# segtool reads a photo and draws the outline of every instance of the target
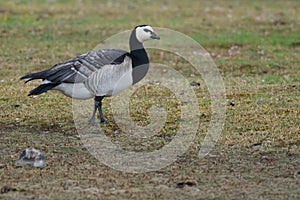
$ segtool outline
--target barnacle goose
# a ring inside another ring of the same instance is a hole
[[[152,27],[148,25],[140,25],[135,27],[131,33],[129,41],[130,52],[117,49],[109,49],[97,50],[86,53],[62,63],[58,63],[51,68],[43,71],[26,75],[20,78],[21,80],[28,79],[26,82],[36,79],[42,79],[43,81],[39,86],[31,91],[28,95],[38,95],[48,91],[49,90],[59,90],[66,96],[77,99],[88,99],[94,97],[94,111],[88,123],[95,124],[95,116],[98,108],[100,116],[100,121],[102,124],[105,120],[102,110],[102,102],[103,98],[116,94],[122,91],[141,80],[147,73],[149,66],[149,60],[146,52],[143,46],[143,42],[152,39],[160,39],[160,37],[154,32]],[[122,79],[121,83],[117,82]]]

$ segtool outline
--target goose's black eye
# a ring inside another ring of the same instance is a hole
[[[146,32],[148,32],[152,33],[152,31],[148,29],[144,28],[143,30]]]

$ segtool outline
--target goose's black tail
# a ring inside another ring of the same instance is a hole
[[[48,83],[46,84],[42,84],[40,85],[36,88],[30,91],[31,92],[27,95],[29,96],[34,95],[38,95],[48,91],[48,90],[52,89],[60,84],[61,83]]]
[[[36,73],[28,74],[20,78],[20,80],[29,79],[24,83],[26,83],[32,80],[37,79],[44,79],[42,80],[46,79],[47,70],[39,72]]]
[[[38,95],[43,93],[49,90],[54,88],[55,87],[61,83],[54,83],[48,82],[50,83],[43,83],[31,91],[29,92],[28,96],[34,95]],[[45,80],[46,79],[47,71],[46,69],[45,71],[43,71],[26,75],[20,78],[20,80],[29,79],[24,83],[26,83],[32,80],[39,79]]]

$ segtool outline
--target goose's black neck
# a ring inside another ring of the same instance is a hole
[[[149,59],[145,49],[144,48],[143,44],[138,41],[136,37],[136,34],[135,29],[134,29],[131,34],[129,42],[131,58],[132,58],[132,63],[133,71],[132,69],[133,84],[137,83],[139,81],[147,74],[149,67]]]

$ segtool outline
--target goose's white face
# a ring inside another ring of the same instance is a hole
[[[145,26],[138,26],[136,29],[136,37],[139,42],[142,43],[145,41],[152,39],[160,39],[160,37],[154,32],[152,27],[147,25]]]

